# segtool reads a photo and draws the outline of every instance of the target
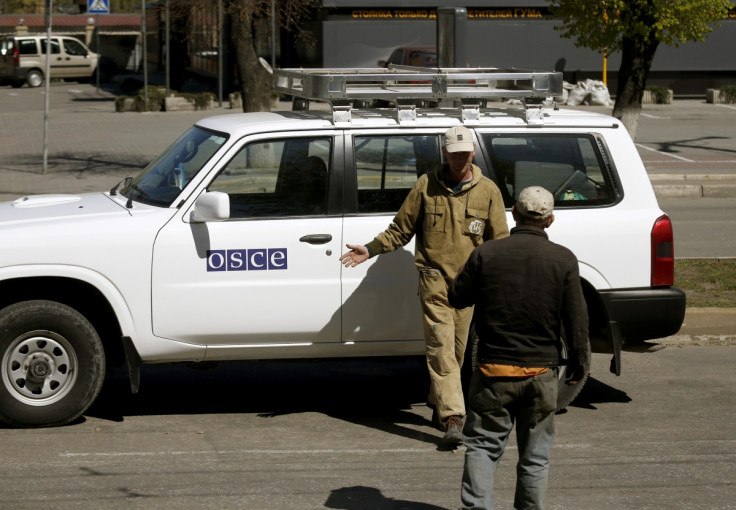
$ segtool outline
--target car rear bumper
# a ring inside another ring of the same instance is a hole
[[[686,304],[686,297],[683,290],[673,287],[630,289],[600,291],[600,295],[607,311],[609,320],[618,324],[624,343],[636,343],[651,339],[663,338],[674,334],[678,332],[684,320]]]

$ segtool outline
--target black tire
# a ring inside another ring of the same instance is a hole
[[[37,87],[44,83],[44,76],[41,70],[33,69],[26,74],[26,82],[31,88]]]
[[[73,421],[83,414],[98,395],[105,377],[105,357],[103,347],[97,332],[87,319],[74,309],[57,302],[38,300],[17,303],[0,310],[0,422],[15,427],[31,427],[60,426]]]
[[[556,411],[560,411],[572,403],[581,391],[587,380],[589,374],[587,371],[581,381],[575,385],[568,385],[567,382],[571,377],[566,364],[561,364],[559,368],[558,377],[558,395]],[[561,338],[563,363],[566,363],[568,350],[567,340],[563,337]],[[589,359],[587,366],[590,366]]]
[[[14,80],[10,82],[12,88],[21,88],[24,83],[25,82],[21,81]]]

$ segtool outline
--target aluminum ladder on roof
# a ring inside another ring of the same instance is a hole
[[[383,100],[395,103],[399,111],[399,122],[405,124],[416,121],[416,100],[426,100],[439,102],[446,99],[458,100],[463,103],[463,121],[467,123],[478,122],[480,104],[489,99],[519,98],[526,104],[539,104],[549,97],[562,95],[563,73],[491,68],[430,68],[406,66],[390,66],[386,68],[355,68],[275,69],[273,80],[274,91],[309,100],[320,100],[332,104],[335,123],[350,123],[350,111],[354,100]],[[528,110],[527,121],[534,124],[542,116],[535,113],[530,116]]]

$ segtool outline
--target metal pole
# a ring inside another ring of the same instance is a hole
[[[142,27],[142,62],[144,81],[144,111],[148,111],[148,104],[149,100],[148,93],[148,84],[147,61],[147,43],[146,38],[147,34],[146,19],[146,4],[145,0],[141,0],[142,10],[142,15],[141,19]]]
[[[224,38],[224,28],[223,9],[222,0],[218,0],[218,11],[217,15],[218,35],[218,106],[222,108],[223,100],[223,74],[224,46],[223,42]]]
[[[272,69],[276,69],[275,54],[275,41],[276,21],[276,17],[275,0],[272,0],[271,5],[272,10],[271,21],[271,65]]]
[[[101,56],[99,39],[100,27],[100,16],[98,13],[96,16],[96,46],[95,50],[98,55],[98,59],[96,73],[96,91],[99,95],[100,78],[100,74]]]
[[[165,0],[165,80],[166,96],[168,97],[170,93],[170,21],[169,0]]]
[[[46,43],[45,84],[44,124],[43,135],[43,153],[42,174],[46,174],[48,166],[48,127],[49,113],[50,91],[50,71],[51,49],[51,36],[52,14],[52,0],[46,0],[46,22],[47,28]]]

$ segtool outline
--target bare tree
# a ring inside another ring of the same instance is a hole
[[[269,0],[227,0],[225,11],[230,18],[231,28],[231,38],[235,53],[235,61],[240,83],[244,111],[261,111],[270,109],[272,88],[271,75],[260,62],[256,50],[256,28],[259,24],[271,26],[272,6],[276,7],[276,26],[295,33],[299,44],[314,45],[313,35],[303,28],[303,23],[320,4],[319,0],[281,0],[273,2]]]

